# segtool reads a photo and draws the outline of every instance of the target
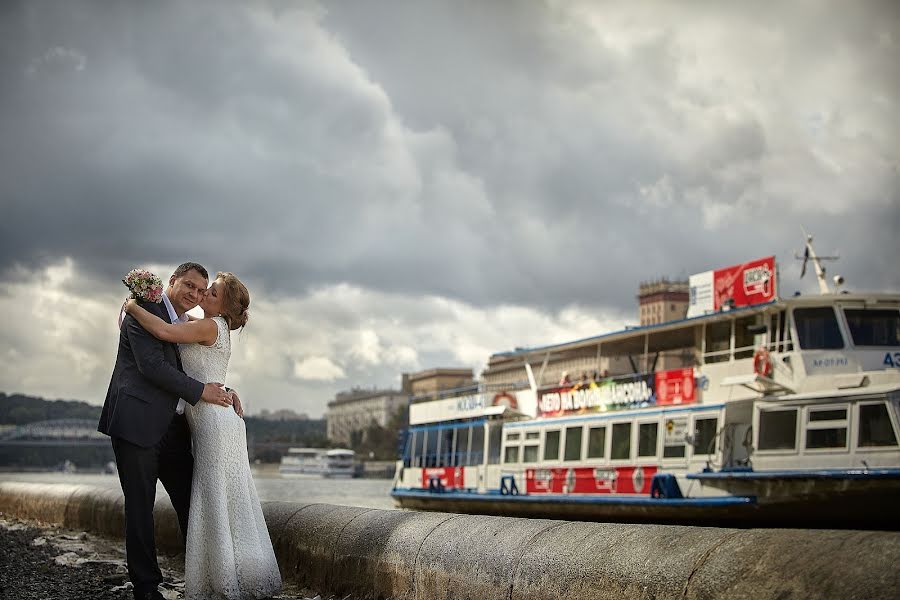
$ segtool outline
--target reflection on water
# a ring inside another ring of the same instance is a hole
[[[382,509],[394,508],[389,494],[392,481],[383,479],[355,479],[341,480],[319,479],[284,479],[278,476],[277,472],[254,473],[254,480],[261,500],[270,501],[319,502]],[[47,483],[63,483],[89,485],[99,487],[121,489],[117,476],[92,473],[59,473],[55,472],[29,473],[3,472],[0,476],[0,481],[13,481]],[[158,494],[165,494],[164,489],[159,484]]]

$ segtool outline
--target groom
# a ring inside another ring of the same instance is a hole
[[[162,481],[177,514],[182,534],[186,536],[190,501],[193,461],[189,428],[183,412],[185,402],[195,405],[199,401],[225,406],[233,405],[231,397],[218,383],[201,383],[184,374],[177,344],[157,340],[140,326],[132,316],[126,315],[122,321],[116,362],[97,430],[110,436],[125,499],[127,564],[135,598],[144,600],[164,598],[156,588],[163,579],[156,558],[153,512],[157,480]],[[188,262],[179,266],[172,275],[161,303],[141,302],[142,307],[170,323],[187,321],[185,313],[198,305],[207,288],[208,272],[198,263]]]

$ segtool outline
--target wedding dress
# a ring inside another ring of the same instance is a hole
[[[232,408],[201,402],[185,408],[193,443],[194,465],[185,560],[185,600],[242,600],[270,597],[281,589],[280,574],[250,469],[247,448],[245,423]],[[186,374],[201,382],[224,382],[231,350],[230,332],[223,317],[213,317],[219,330],[215,345],[187,344],[180,345],[183,368]]]

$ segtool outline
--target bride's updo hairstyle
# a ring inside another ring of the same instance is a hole
[[[250,302],[250,296],[246,287],[233,273],[227,272],[218,272],[215,279],[223,279],[224,291],[222,302],[222,315],[227,322],[230,330],[235,330],[244,327],[248,321],[249,315],[248,309]]]

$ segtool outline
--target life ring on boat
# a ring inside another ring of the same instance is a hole
[[[493,397],[492,402],[492,406],[506,406],[514,410],[518,409],[516,397],[509,393],[504,391],[497,394]]]
[[[754,371],[758,376],[768,377],[772,371],[772,365],[769,351],[764,347],[759,347],[753,355],[753,363]]]

